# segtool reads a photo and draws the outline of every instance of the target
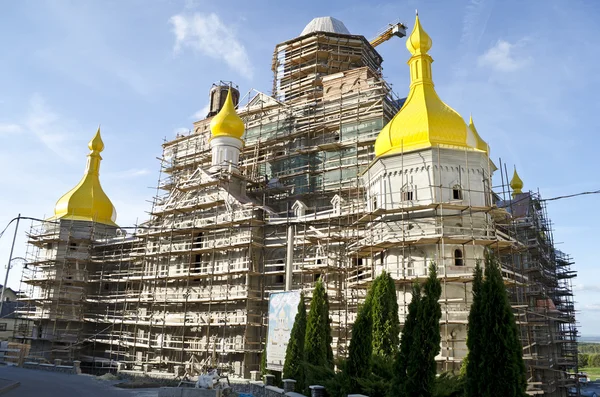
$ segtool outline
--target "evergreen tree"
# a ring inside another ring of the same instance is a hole
[[[261,354],[260,365],[260,372],[262,376],[263,376],[269,373],[269,372],[267,369],[267,354],[266,343]]]
[[[354,393],[361,392],[358,379],[362,377],[369,377],[371,374],[371,368],[373,351],[372,340],[372,317],[370,303],[362,305],[352,328],[352,335],[349,347],[349,355],[346,364],[346,371],[350,384],[349,390]]]
[[[326,292],[322,281],[320,279],[316,284],[310,306],[309,314],[308,312],[305,340],[305,361],[312,366],[329,368],[327,369],[333,369],[333,356],[331,344],[332,337],[330,329],[329,310]]]
[[[395,369],[395,376],[392,386],[392,395],[410,397],[430,397],[434,394],[436,375],[436,366],[435,357],[439,353],[441,340],[439,322],[441,318],[441,308],[439,302],[441,294],[441,284],[437,277],[436,265],[432,262],[429,269],[429,276],[424,285],[422,295],[419,286],[413,287],[413,296],[408,308],[409,312],[402,334],[399,353],[396,358]]]
[[[485,277],[480,290],[479,306],[472,307],[469,320],[480,321],[479,329],[474,329],[477,324],[469,324],[469,328],[479,333],[475,341],[467,342],[476,349],[469,352],[466,377],[467,381],[467,397],[475,396],[488,397],[496,396],[517,397],[526,396],[525,390],[527,385],[525,365],[522,356],[522,347],[519,336],[519,330],[514,317],[498,261],[493,255],[487,254],[485,260]]]
[[[473,299],[468,319],[467,344],[468,350],[468,354],[463,363],[461,370],[466,369],[464,374],[465,380],[465,388],[466,396],[478,396],[481,389],[482,374],[483,352],[485,342],[481,334],[483,327],[483,315],[484,303],[482,293],[483,275],[479,260],[477,261],[474,273],[474,278],[472,288]]]
[[[384,271],[381,275],[376,278],[370,290],[371,294],[372,320],[373,338],[372,342],[373,346],[373,354],[389,358],[393,358],[396,354],[398,349],[400,329],[398,311],[398,305],[395,284],[390,274]]]
[[[435,358],[440,351],[441,336],[440,331],[441,307],[439,303],[442,290],[440,281],[437,277],[437,269],[436,264],[432,262],[429,268],[429,276],[424,285],[423,291],[425,295],[422,302],[419,320],[421,328],[421,343],[420,341],[421,354],[416,356],[421,364],[419,370],[421,377],[421,394],[411,394],[411,396],[432,396],[435,386],[437,367]]]
[[[420,284],[415,283],[412,288],[412,296],[411,301],[408,306],[408,312],[400,340],[400,347],[394,363],[394,376],[392,380],[391,395],[396,396],[410,396],[409,390],[414,389],[418,384],[419,379],[414,377],[414,370],[409,373],[408,368],[410,354],[413,347],[416,334],[419,330],[418,319],[422,301]],[[409,378],[410,374],[414,378]]]
[[[304,349],[307,321],[306,308],[303,294],[301,294],[297,312],[292,330],[291,329],[290,339],[286,349],[285,361],[283,368],[283,379],[296,379],[296,386],[297,390],[304,390],[304,367],[303,363],[304,355]]]

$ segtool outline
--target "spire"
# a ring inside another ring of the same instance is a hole
[[[408,64],[410,68],[410,90],[405,104],[389,123],[382,129],[375,143],[375,153],[377,157],[429,148],[434,146],[463,147],[471,148],[477,145],[474,140],[471,145],[467,142],[468,128],[462,117],[454,110],[440,99],[434,88],[431,67],[433,60],[428,53],[432,46],[432,40],[423,28],[417,14],[412,32],[407,39],[406,46],[411,55]]]
[[[472,115],[471,113],[469,121],[469,125],[468,125],[473,134],[475,138],[476,144],[476,148],[480,150],[484,151],[489,154],[489,146],[481,137],[478,133],[473,121]]]
[[[245,127],[243,121],[237,114],[234,106],[230,89],[226,98],[224,105],[217,115],[211,121],[210,126],[212,134],[212,138],[219,136],[226,136],[240,139],[243,135]]]
[[[50,219],[62,219],[82,221],[91,221],[108,225],[115,226],[116,215],[116,211],[112,203],[101,187],[99,176],[100,163],[102,159],[100,154],[104,149],[104,144],[101,137],[100,128],[99,126],[97,132],[87,145],[91,152],[87,155],[88,158],[84,176],[76,186],[60,198],[56,204],[54,211],[54,216]]]
[[[514,171],[513,176],[510,182],[510,186],[513,190],[512,197],[515,198],[518,194],[522,194],[523,182],[519,176],[517,172],[515,167]]]

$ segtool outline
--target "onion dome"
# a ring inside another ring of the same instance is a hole
[[[237,115],[233,102],[230,89],[226,98],[224,105],[217,115],[211,120],[210,126],[212,135],[211,138],[222,136],[226,136],[240,139],[243,135],[245,128],[243,120]]]
[[[407,152],[438,146],[479,149],[484,147],[484,141],[475,137],[476,131],[472,132],[468,127],[461,115],[441,100],[435,90],[431,70],[432,59],[428,52],[432,45],[432,40],[423,28],[417,15],[414,27],[406,43],[407,48],[412,55],[408,62],[410,69],[410,90],[405,103],[399,111],[381,131],[375,143],[375,153],[378,157]]]
[[[510,187],[511,187],[513,191],[512,195],[514,199],[515,195],[522,194],[522,189],[524,185],[523,181],[522,181],[517,172],[515,167],[514,171],[513,176],[510,182]]]
[[[103,190],[100,183],[99,176],[100,163],[102,159],[100,154],[104,149],[104,144],[101,138],[99,127],[97,132],[88,145],[90,152],[87,157],[88,157],[86,169],[83,177],[77,185],[58,200],[55,206],[54,215],[51,220],[61,219],[83,221],[89,221],[108,225],[115,226],[116,214],[115,208],[110,200]]]

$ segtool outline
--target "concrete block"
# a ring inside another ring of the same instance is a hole
[[[325,387],[320,385],[310,385],[309,388],[311,392],[311,397],[325,397]]]
[[[305,395],[295,392],[288,392],[284,394],[286,395],[284,396],[289,397],[306,397]]]
[[[290,379],[286,379],[282,380],[283,384],[283,388],[286,393],[289,392],[293,392],[295,389],[296,380]]]
[[[275,381],[275,375],[267,374],[263,376],[264,380],[264,384],[267,386],[273,386]]]
[[[272,397],[279,396],[283,396],[284,394],[284,390],[278,387],[274,386],[266,386],[265,388],[265,392],[266,396],[274,396]]]
[[[254,371],[250,371],[250,375],[251,381],[260,381],[260,371],[256,371],[256,370]]]

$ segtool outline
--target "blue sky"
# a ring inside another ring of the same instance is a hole
[[[433,75],[439,95],[466,118],[472,113],[479,132],[491,145],[493,158],[517,167],[527,189],[538,190],[546,197],[600,189],[600,179],[592,169],[600,140],[596,131],[600,112],[600,74],[596,73],[600,58],[600,2],[577,0],[531,0],[343,1],[269,2],[265,1],[71,0],[26,0],[3,3],[0,19],[0,168],[2,175],[0,228],[19,213],[37,218],[51,215],[56,200],[78,182],[85,165],[88,141],[101,123],[105,147],[101,172],[103,187],[118,209],[118,223],[125,227],[145,218],[156,184],[163,138],[172,139],[178,131],[190,129],[197,114],[203,115],[212,82],[229,79],[238,84],[243,95],[253,88],[269,93],[272,84],[271,57],[275,44],[297,36],[313,17],[330,15],[343,21],[351,32],[371,38],[389,23],[399,19],[411,27],[417,7],[423,25],[432,38]],[[594,252],[600,222],[598,194],[547,203],[559,248],[573,255],[579,276],[574,283],[583,335],[600,335],[600,272]],[[384,75],[400,97],[408,92],[408,56],[403,40],[395,38],[377,47],[384,58]],[[0,238],[0,263],[8,259],[10,236]],[[15,255],[24,255],[26,223],[20,231]],[[20,269],[17,264],[8,284],[18,289]]]

